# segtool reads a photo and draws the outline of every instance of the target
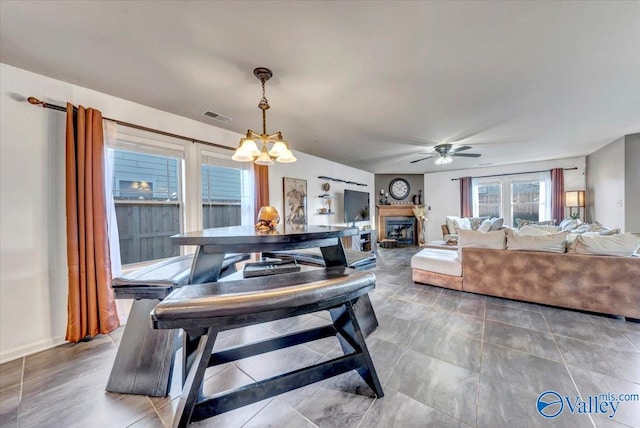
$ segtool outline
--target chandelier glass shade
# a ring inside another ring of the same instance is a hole
[[[254,75],[262,82],[262,97],[258,106],[262,111],[262,115],[263,129],[261,134],[251,130],[248,130],[245,137],[241,138],[234,154],[231,160],[242,162],[253,162],[259,165],[273,165],[273,160],[282,163],[291,163],[297,160],[291,151],[287,142],[283,137],[280,131],[272,134],[267,134],[266,129],[266,110],[270,108],[268,101],[265,96],[265,82],[273,76],[272,71],[266,68],[261,67],[254,69]]]

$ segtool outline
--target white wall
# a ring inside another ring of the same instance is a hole
[[[65,113],[33,106],[24,101],[30,95],[50,103],[63,105],[67,102],[101,110],[103,116],[235,148],[241,135],[219,128],[0,63],[0,226],[0,363],[64,342],[66,324],[67,284],[64,161]],[[319,174],[367,183],[368,187],[351,186],[361,190],[373,188],[373,174],[297,152],[298,163],[271,166],[272,204],[282,208],[282,175],[308,179],[310,213],[321,207],[321,199],[312,197],[321,194]],[[309,224],[319,224],[342,222],[341,214],[334,216],[309,216]],[[344,186],[332,182],[331,192],[341,196]],[[342,199],[338,198],[337,212],[342,213]]]
[[[625,136],[625,231],[640,233],[640,197],[637,196],[640,194],[640,134],[634,134]]]
[[[577,167],[577,170],[564,171],[565,190],[585,190],[585,157],[580,157],[547,161],[516,164],[465,170],[448,171],[425,174],[425,196],[424,203],[432,208],[428,212],[427,233],[427,240],[437,240],[442,239],[441,226],[445,221],[447,215],[460,215],[459,182],[450,179],[468,176],[474,177],[487,175],[516,173],[532,171],[547,170],[558,167],[567,168]]]
[[[370,193],[370,204],[371,222],[358,222],[360,228],[368,224],[375,225],[375,201],[374,174],[366,171],[347,166],[300,152],[293,151],[298,161],[292,164],[281,164],[275,163],[270,167],[269,174],[270,202],[279,212],[284,220],[283,177],[289,177],[307,180],[307,190],[308,224],[317,225],[339,224],[344,225],[344,207],[343,203],[344,189],[356,190]],[[324,206],[325,201],[318,196],[325,193],[321,187],[324,182],[330,183],[330,189],[327,193],[334,197],[332,209],[336,215],[318,215],[318,210]],[[318,176],[324,176],[367,184],[367,187],[319,179]]]
[[[623,137],[590,154],[586,159],[587,181],[586,203],[587,207],[587,222],[597,221],[608,227],[625,229],[625,138]]]

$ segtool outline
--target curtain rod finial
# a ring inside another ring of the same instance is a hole
[[[37,105],[42,105],[43,107],[45,106],[45,102],[41,101],[38,99],[34,97],[28,97],[27,100],[30,104]]]

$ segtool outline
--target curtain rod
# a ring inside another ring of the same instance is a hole
[[[188,137],[139,125],[126,122],[120,120],[103,117],[103,119],[112,121],[118,124],[132,128],[155,133],[166,136],[211,146],[232,151],[236,149],[230,147],[197,139]],[[27,100],[31,105],[37,105],[54,110],[66,112],[66,107],[61,106],[44,102],[34,97],[28,97]],[[77,107],[74,106],[74,111],[77,111]]]
[[[516,175],[528,174],[544,172],[548,172],[550,170],[540,170],[538,171],[521,172],[513,173],[497,174],[491,175],[487,175],[481,176],[471,177],[472,179],[479,178],[499,177],[503,176]],[[576,170],[579,168],[575,167],[570,167],[572,168],[563,168],[564,171],[571,170]],[[457,181],[461,179],[462,178],[452,178],[451,181]]]

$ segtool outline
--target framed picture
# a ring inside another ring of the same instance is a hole
[[[284,209],[283,211],[286,225],[303,225],[307,224],[307,180],[301,179],[283,177],[283,193]]]

